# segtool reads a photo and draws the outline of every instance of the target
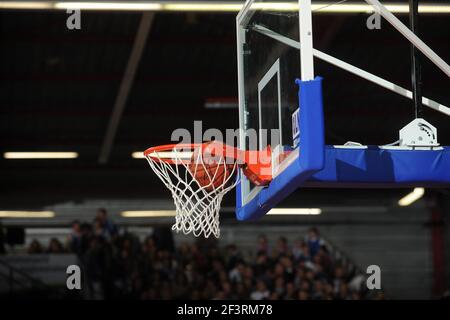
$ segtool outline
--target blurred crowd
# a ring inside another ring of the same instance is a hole
[[[274,243],[270,243],[265,235],[259,235],[257,248],[250,254],[243,255],[239,248],[232,244],[223,247],[216,241],[201,239],[194,243],[183,243],[175,247],[171,238],[155,234],[141,241],[133,234],[119,231],[108,217],[105,209],[99,209],[93,224],[74,221],[70,235],[64,245],[56,239],[51,240],[46,251],[36,240],[32,242],[28,250],[29,254],[46,252],[51,253],[71,252],[77,254],[84,269],[87,299],[251,299],[255,300],[284,299],[316,300],[327,299],[356,299],[367,298],[365,290],[365,277],[356,271],[353,267],[338,260],[321,238],[317,229],[313,228],[305,235],[293,243],[289,243],[283,236]]]

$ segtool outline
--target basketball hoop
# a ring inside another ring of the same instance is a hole
[[[185,234],[192,233],[196,236],[203,235],[208,238],[212,233],[216,238],[220,237],[219,220],[219,213],[223,196],[237,185],[239,178],[235,178],[238,169],[242,167],[242,171],[255,185],[267,185],[271,179],[271,152],[270,147],[263,151],[242,151],[217,141],[198,144],[172,144],[153,147],[146,150],[144,154],[154,172],[171,192],[176,208],[176,219],[172,229],[178,232],[182,231]]]
[[[147,149],[144,154],[154,172],[171,192],[176,208],[176,220],[171,229],[185,234],[192,233],[196,236],[203,235],[208,238],[212,233],[216,238],[220,237],[219,220],[219,212],[223,196],[229,191],[235,187],[238,182],[235,176],[238,167],[237,150],[220,143],[206,143],[202,144],[174,144],[155,147]]]

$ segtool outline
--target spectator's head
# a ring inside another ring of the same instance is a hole
[[[324,292],[326,297],[329,298],[333,298],[333,294],[334,290],[332,285],[329,283],[325,283],[324,286]]]
[[[265,252],[259,251],[261,252],[258,252],[256,260],[256,263],[260,265],[266,264],[268,259],[267,254]]]
[[[303,240],[299,239],[297,239],[294,243],[294,249],[299,250],[303,250],[301,249],[305,246],[305,242]]]
[[[298,269],[297,267],[297,272],[296,277],[300,280],[305,280],[306,278],[306,272],[304,268],[300,267]]]
[[[55,254],[59,253],[63,253],[63,247],[59,240],[55,239],[57,238],[52,238],[49,243],[48,250],[49,253],[53,253]]]
[[[219,272],[224,269],[223,263],[218,259],[213,259],[212,262],[212,269],[217,272]]]
[[[276,277],[283,276],[284,274],[284,269],[282,264],[278,263],[277,263],[274,268],[274,276]]]
[[[307,292],[309,292],[311,289],[310,282],[307,281],[303,281],[302,283],[301,281],[300,290]]]
[[[29,255],[30,254],[38,254],[43,252],[42,247],[39,241],[35,239],[30,243],[30,244],[27,251]]]
[[[279,300],[280,297],[278,293],[276,292],[272,292],[269,297],[269,300]]]
[[[104,223],[107,219],[107,210],[104,208],[99,208],[98,210],[97,208],[97,213],[96,217],[100,220],[101,223]]]
[[[343,267],[338,265],[339,266],[336,266],[334,274],[335,278],[340,279],[344,277],[344,271]]]
[[[319,280],[314,282],[314,292],[317,294],[322,294],[324,290],[324,285],[322,281]]]
[[[310,258],[310,254],[309,247],[305,242],[301,242],[301,250],[302,258],[301,256],[302,260],[300,261],[302,261],[306,260]]]
[[[243,278],[252,279],[253,277],[253,269],[249,266],[247,266],[244,270],[243,276],[245,277]]]
[[[256,290],[260,292],[263,292],[267,290],[267,288],[266,284],[263,280],[259,279],[261,280],[257,280],[256,285]]]
[[[72,233],[77,235],[80,234],[81,234],[81,224],[79,220],[74,220],[71,225],[72,229]]]
[[[290,282],[286,284],[286,296],[289,298],[294,298],[295,288],[294,284],[291,282]]]
[[[222,269],[219,273],[219,279],[221,282],[228,281],[228,277],[226,272],[223,270]]]
[[[103,234],[103,224],[100,218],[97,217],[94,221],[94,234],[98,236]]]
[[[283,256],[280,260],[280,262],[286,270],[287,269],[291,269],[293,266],[293,264],[292,259],[286,256]]]
[[[232,289],[231,284],[227,281],[222,281],[221,286],[223,294],[224,292],[225,297],[229,297],[231,295]]]
[[[236,245],[232,244],[231,244],[227,246],[227,251],[229,255],[236,255],[238,253]]]
[[[339,288],[339,296],[343,299],[347,299],[349,297],[349,293],[348,286],[345,282],[341,282]]]
[[[281,277],[279,277],[275,279],[274,292],[275,292],[280,296],[282,296],[284,294],[285,290],[285,282],[283,278]]]
[[[217,292],[214,298],[216,300],[224,300],[226,299],[226,295],[224,291],[221,290],[217,291]]]
[[[325,245],[321,245],[318,253],[322,256],[327,256],[329,253],[328,249]]]
[[[354,300],[360,300],[361,298],[361,296],[359,292],[353,291],[351,294],[351,299]]]
[[[315,270],[316,276],[321,277],[323,277],[324,276],[323,271],[324,269],[322,265],[318,264],[316,265],[315,266]]]
[[[245,267],[244,263],[240,262],[236,265],[238,266],[236,267],[238,272],[242,275],[243,275],[245,271]]]
[[[301,300],[308,300],[309,298],[309,293],[306,291],[300,290],[298,294],[298,299]]]
[[[235,289],[237,297],[240,299],[246,299],[247,297],[247,291],[243,283],[236,283],[235,285]]]
[[[264,251],[266,251],[268,247],[268,241],[266,236],[262,234],[258,236],[258,249]]]
[[[92,233],[92,226],[88,223],[82,223],[80,227],[81,233],[82,235],[87,236],[91,235]]]
[[[312,270],[308,270],[305,275],[306,279],[309,281],[313,281],[315,276],[314,272]]]
[[[279,253],[285,253],[287,250],[287,239],[284,237],[280,237],[277,242],[277,249]]]
[[[308,230],[308,239],[311,240],[317,240],[319,236],[319,232],[317,228],[313,227]]]

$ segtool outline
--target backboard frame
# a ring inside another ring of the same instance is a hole
[[[255,13],[258,5],[267,5],[263,2],[259,2],[255,0],[247,0],[236,19],[238,76],[239,106],[239,149],[244,150],[246,137],[245,126],[245,106],[246,100],[245,93],[244,70],[244,63],[243,58],[247,24]],[[298,0],[299,28],[299,35],[301,46],[299,51],[300,69],[298,73],[303,81],[317,81],[321,90],[321,79],[314,80],[313,46],[312,45],[313,41],[311,9],[311,0]],[[260,198],[262,191],[265,198],[271,198],[270,186],[266,187],[256,186],[250,191],[250,182],[240,170],[240,182],[237,188],[237,215],[239,220],[244,220],[256,218],[266,213],[263,209],[257,209],[245,210],[245,208],[252,207],[252,202],[261,200]],[[280,83],[279,58],[260,80],[258,84],[258,92],[259,128],[262,128],[261,122],[262,117],[261,110],[261,91],[274,76],[277,76],[278,112],[280,136],[279,141],[282,146],[281,100]],[[289,184],[289,180],[284,180],[278,176],[283,176],[283,171],[288,171],[291,180],[296,180],[295,177],[304,175],[306,167],[302,168],[293,165],[299,158],[299,152],[295,149],[280,165],[280,167],[273,177],[272,186],[278,184],[280,188],[285,184]],[[262,143],[261,130],[258,132],[260,145]],[[320,92],[320,110],[322,110],[321,102],[322,97]],[[281,179],[285,183],[280,183],[277,179]],[[323,151],[323,146],[318,148]],[[300,116],[297,121],[301,121]],[[263,147],[259,145],[260,150]],[[295,1],[291,4],[295,5]],[[323,135],[323,132],[318,134]]]
[[[268,186],[254,188],[251,193],[247,178],[240,172],[241,183],[237,184],[236,207],[237,220],[247,220],[259,218],[301,185],[329,187],[371,187],[441,186],[450,184],[450,172],[444,171],[450,164],[450,147],[434,148],[423,150],[413,148],[378,146],[324,146],[323,110],[321,89],[322,81],[320,77],[314,78],[313,57],[317,58],[409,99],[413,98],[411,91],[357,67],[312,48],[311,5],[310,0],[298,0],[299,34],[299,39],[295,40],[268,28],[263,25],[253,25],[252,29],[299,51],[301,80],[296,81],[299,86],[298,102],[300,111],[297,119],[300,130],[300,146],[291,153],[281,165],[281,172],[275,176]],[[255,13],[250,7],[259,0],[248,0],[237,16],[237,46],[239,105],[239,149],[245,149],[245,106],[246,102],[244,78],[244,64],[243,57],[246,34],[245,26]],[[421,40],[405,26],[377,0],[365,0],[445,74],[450,75],[450,67]],[[423,105],[450,116],[450,108],[422,96]],[[435,159],[441,159],[438,166]]]

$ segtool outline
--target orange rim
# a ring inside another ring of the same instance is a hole
[[[148,157],[157,162],[164,162],[170,164],[190,163],[190,160],[186,161],[186,162],[178,160],[173,160],[174,158],[172,157],[162,158],[156,155],[159,153],[166,152],[173,152],[174,149],[188,149],[193,150],[198,147],[202,145],[203,144],[168,144],[166,145],[162,145],[149,148],[144,151],[144,157]],[[152,154],[156,154],[153,157]]]
[[[178,159],[174,160],[174,157],[161,157],[156,154],[166,152],[173,152],[174,150],[187,149],[193,151],[200,146],[209,144],[209,142],[205,143],[183,144],[182,143],[178,144],[170,144],[152,147],[144,151],[144,155],[146,158],[150,158],[154,161],[159,162],[164,162],[170,164],[186,164],[191,163],[191,159],[187,160]],[[237,148],[231,147],[223,143],[223,147],[226,155],[228,151],[232,150],[232,155],[232,156],[228,158],[232,158],[236,160],[239,156],[239,151]]]

